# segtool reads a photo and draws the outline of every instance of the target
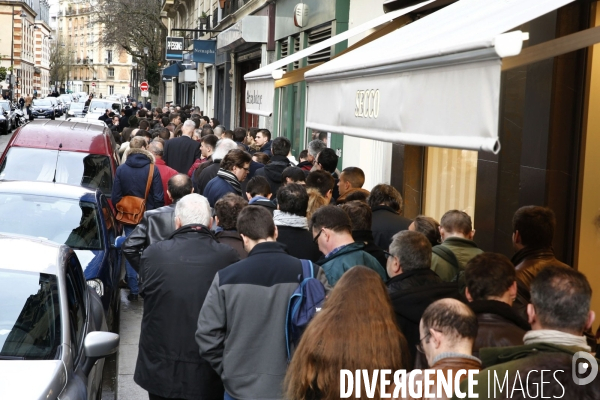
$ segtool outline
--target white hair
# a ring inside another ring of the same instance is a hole
[[[187,120],[183,123],[182,130],[186,129],[185,130],[193,132],[196,128],[195,122],[191,120]]]
[[[214,127],[213,130],[214,134],[220,139],[221,139],[221,137],[224,132],[224,131],[223,127],[219,125],[219,126]]]
[[[238,149],[238,144],[230,139],[222,139],[217,142],[215,150],[212,156],[212,160],[222,160],[228,152],[234,149]]]
[[[182,226],[193,224],[200,224],[208,227],[211,219],[211,209],[208,200],[203,196],[195,193],[191,193],[183,197],[177,202],[174,215],[180,219]]]

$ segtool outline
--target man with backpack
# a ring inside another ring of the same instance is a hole
[[[445,213],[441,219],[440,224],[440,231],[442,244],[433,247],[431,269],[437,273],[443,281],[448,282],[458,280],[464,271],[466,264],[475,256],[482,253],[473,240],[476,231],[472,229],[471,217],[463,211],[455,210],[450,210]]]
[[[303,274],[302,261],[287,254],[284,245],[277,242],[277,230],[270,212],[263,206],[247,206],[240,213],[237,223],[237,231],[241,235],[248,257],[218,272],[213,281],[199,315],[196,337],[201,357],[208,361],[221,377],[225,387],[225,399],[278,399],[283,397],[282,390],[288,359],[286,344],[286,316],[290,298],[298,288]],[[313,266],[313,276],[317,276],[317,266]]]

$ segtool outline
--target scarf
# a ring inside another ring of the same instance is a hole
[[[523,340],[525,345],[528,345],[540,343],[549,343],[562,346],[568,346],[581,348],[583,350],[590,352],[591,348],[587,343],[585,336],[578,336],[563,332],[554,330],[533,330],[525,333]]]
[[[234,190],[237,194],[241,196],[242,192],[240,183],[235,175],[231,172],[223,169],[219,169],[217,176],[221,178],[231,185]]]
[[[274,210],[273,218],[275,225],[286,226],[305,229],[308,230],[307,218],[296,215],[278,210]]]

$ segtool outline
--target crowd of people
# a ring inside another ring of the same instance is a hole
[[[571,398],[599,398],[600,380],[586,386],[575,385],[571,377],[573,355],[579,352],[595,353],[596,339],[592,332],[591,289],[586,277],[555,258],[552,247],[556,219],[551,209],[538,206],[524,206],[514,213],[512,242],[516,253],[510,258],[478,249],[471,217],[461,210],[448,210],[439,221],[423,214],[412,219],[403,216],[403,196],[387,183],[364,189],[365,175],[359,167],[338,168],[338,156],[326,143],[327,136],[318,134],[296,161],[287,137],[272,138],[268,129],[227,129],[192,107],[139,109],[134,105],[135,114],[123,109],[121,116],[104,116],[121,148],[124,162],[117,170],[112,199],[115,204],[126,195],[146,198],[146,211],[140,224],[124,226],[127,239],[122,248],[127,260],[128,300],[145,299],[138,356],[134,379],[154,399],[340,399],[340,370],[425,369],[442,370],[470,369],[508,372],[511,383],[515,375],[543,369],[562,370],[545,388],[544,394],[559,393],[561,386]],[[323,286],[328,296],[289,355],[285,331],[289,300],[303,279],[302,260],[310,260],[315,277]],[[475,390],[485,399],[488,375],[482,372]],[[517,398],[514,393],[503,392],[498,398]],[[375,398],[385,397],[377,385]],[[367,398],[364,388],[357,397]]]

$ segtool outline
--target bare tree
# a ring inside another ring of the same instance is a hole
[[[161,0],[137,0],[133,2],[129,0],[99,0],[92,20],[102,26],[98,42],[105,47],[119,47],[132,56],[134,61],[143,66],[152,93],[157,95],[160,81],[159,64],[162,60],[162,53],[165,34],[160,16],[161,12]],[[146,55],[144,51],[145,47],[149,51]]]
[[[65,80],[67,74],[68,62],[68,56],[64,46],[62,46],[56,41],[52,41],[50,45],[49,57],[50,77],[50,81],[54,87],[55,82],[61,82]]]

